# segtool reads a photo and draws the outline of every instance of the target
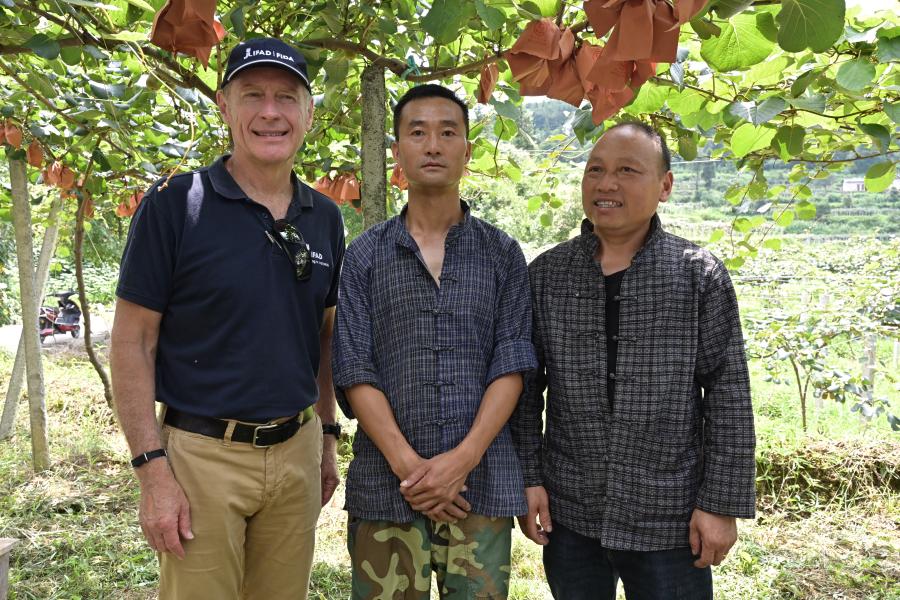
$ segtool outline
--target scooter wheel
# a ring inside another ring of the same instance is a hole
[[[41,334],[40,339],[41,344],[43,344],[47,336]]]
[[[72,338],[78,338],[80,334],[80,328],[78,328],[70,331]]]

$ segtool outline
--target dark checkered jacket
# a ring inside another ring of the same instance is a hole
[[[510,424],[527,486],[545,486],[549,494],[552,519],[613,549],[648,551],[688,546],[690,516],[695,506],[712,513],[748,518],[754,517],[755,437],[747,366],[735,293],[724,265],[706,250],[664,231],[655,215],[647,241],[623,277],[620,294],[620,316],[616,373],[607,373],[604,278],[594,256],[598,241],[586,220],[581,235],[538,256],[529,267],[533,305],[533,336],[540,367],[526,378],[526,388]],[[607,396],[607,379],[615,379],[615,397],[612,409]],[[541,428],[546,388],[546,430]]]

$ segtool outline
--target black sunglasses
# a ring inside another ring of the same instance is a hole
[[[291,261],[295,268],[295,274],[298,281],[306,281],[310,278],[312,271],[310,250],[301,233],[289,222],[280,218],[273,223],[273,229],[274,235],[269,234],[271,240],[283,250]]]

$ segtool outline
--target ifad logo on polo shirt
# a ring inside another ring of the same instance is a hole
[[[324,261],[324,256],[320,253],[311,249],[310,253],[312,260],[313,264],[325,267],[331,267],[328,263]]]
[[[285,60],[293,63],[294,59],[290,56],[274,51],[261,49],[255,50],[247,47],[245,54],[244,60],[257,56],[262,56],[273,57],[280,60]]]

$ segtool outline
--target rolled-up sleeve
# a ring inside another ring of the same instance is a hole
[[[354,416],[344,391],[354,385],[369,384],[381,390],[374,360],[369,294],[369,273],[371,256],[374,248],[361,239],[347,249],[343,263],[337,303],[332,350],[332,363],[333,379],[337,401],[345,415],[352,420]]]
[[[753,518],[755,511],[755,435],[748,370],[736,296],[730,279],[723,265],[718,261],[712,269],[700,305],[696,377],[703,390],[704,444],[703,478],[697,500],[697,506],[707,512],[743,518]]]
[[[487,385],[507,374],[528,372],[537,366],[534,349],[531,339],[532,313],[527,266],[521,249],[515,241],[510,241],[505,252],[506,259],[505,278],[500,292],[495,329],[493,352],[487,374]]]

